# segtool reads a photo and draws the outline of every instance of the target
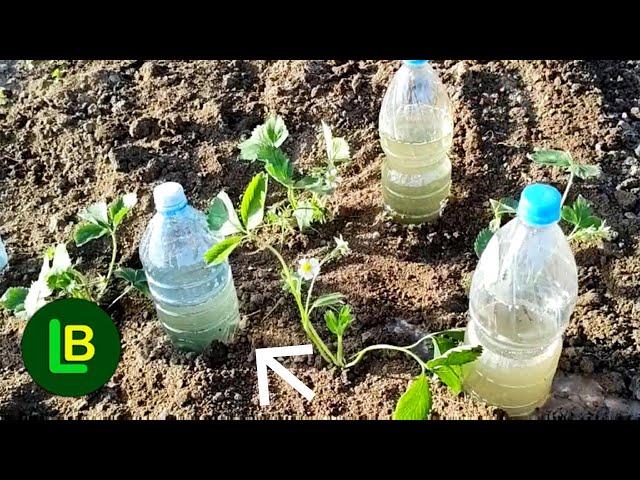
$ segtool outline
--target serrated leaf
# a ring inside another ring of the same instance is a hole
[[[405,392],[400,398],[396,406],[393,416],[393,420],[427,420],[432,406],[432,401],[429,380],[425,374],[421,374],[411,383]]]
[[[317,308],[334,306],[343,303],[344,295],[340,293],[329,293],[331,294],[326,294],[319,297],[311,304],[310,310]]]
[[[146,275],[143,269],[136,269],[125,267],[116,270],[114,273],[115,276],[129,283],[133,287],[141,293],[150,298],[151,296]]]
[[[335,335],[338,335],[338,320],[336,315],[334,311],[330,310],[326,311],[324,316],[326,325],[329,331]]]
[[[449,350],[457,346],[457,342],[450,338],[443,335],[440,335],[432,337],[432,342],[434,349],[434,357],[438,357],[442,355]]]
[[[460,376],[456,370],[452,367],[448,366],[441,366],[436,368],[432,371],[436,376],[456,394],[458,394],[463,390],[462,380]]]
[[[529,155],[529,158],[534,162],[539,164],[563,168],[567,168],[571,166],[573,162],[569,153],[559,150],[538,150]]]
[[[116,199],[109,205],[108,214],[109,221],[114,228],[118,226],[137,202],[137,197],[135,193],[130,193]]]
[[[258,159],[258,153],[262,145],[259,139],[252,136],[248,139],[240,143],[238,147],[240,150],[240,158],[243,160],[249,160],[253,161]]]
[[[294,188],[299,189],[311,189],[318,186],[323,180],[323,179],[315,177],[310,176],[306,176],[299,180],[294,183]]]
[[[426,365],[428,369],[433,371],[435,368],[443,365],[452,366],[462,365],[476,360],[482,353],[482,346],[473,346],[463,345],[461,346],[455,347],[449,350],[440,356],[428,361]]]
[[[211,265],[215,265],[223,263],[233,251],[241,242],[243,238],[242,236],[234,236],[226,238],[213,246],[204,254],[204,258],[207,264]]]
[[[251,180],[244,193],[242,198],[240,211],[242,220],[247,230],[251,231],[261,224],[264,216],[264,208],[266,197],[268,177],[263,173],[259,173]]]
[[[599,177],[601,174],[601,169],[599,165],[583,165],[575,164],[570,167],[570,169],[574,174],[574,175],[582,179],[587,179]]]
[[[28,289],[23,287],[9,287],[5,292],[0,299],[0,305],[4,308],[10,311],[17,313],[24,311],[24,304],[28,293]]]
[[[482,230],[478,235],[474,243],[474,250],[479,259],[494,234],[492,230],[487,228]]]
[[[103,227],[107,229],[110,227],[109,222],[108,208],[106,202],[102,201],[93,204],[89,206],[83,210],[79,213],[79,217],[86,222],[95,224]]]
[[[74,240],[77,247],[81,246],[93,240],[101,237],[108,234],[108,230],[102,226],[92,223],[82,223],[74,230]]]
[[[606,225],[606,221],[602,221],[601,225],[580,229],[579,229],[571,235],[569,239],[578,243],[586,245],[594,245],[600,247],[602,247],[604,241],[610,241],[618,234],[612,230],[610,226]]]
[[[284,186],[287,187],[293,186],[293,165],[285,154],[279,149],[271,147],[262,147],[257,157],[265,162],[265,169],[273,178]]]
[[[598,217],[592,215],[592,210],[585,198],[580,195],[570,206],[563,206],[561,215],[563,219],[569,223],[582,229],[592,227],[598,228],[602,222]]]
[[[276,148],[280,147],[287,138],[289,134],[283,119],[279,116],[275,115],[268,118],[261,131],[261,137],[263,144],[270,145]]]
[[[74,290],[76,286],[75,277],[70,269],[57,272],[52,272],[47,276],[46,281],[48,288],[53,291],[70,291]]]

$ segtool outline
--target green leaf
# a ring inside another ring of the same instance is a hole
[[[48,287],[53,291],[72,291],[76,289],[76,281],[74,273],[72,269],[56,272],[50,273],[46,278],[46,282]]]
[[[216,232],[218,234],[224,237],[242,231],[242,226],[235,210],[232,202],[228,195],[224,191],[220,191],[216,197],[216,201],[218,198],[224,205],[228,219],[223,224]]]
[[[243,238],[242,236],[233,236],[226,238],[212,247],[204,254],[204,258],[207,264],[216,265],[224,262],[233,251],[241,242]]]
[[[145,272],[141,269],[136,269],[125,267],[116,270],[114,273],[115,276],[129,283],[133,287],[141,293],[151,299],[151,296]]]
[[[95,224],[108,229],[110,228],[109,219],[108,208],[106,202],[98,202],[91,205],[83,210],[79,213],[79,217],[83,220],[87,222]]]
[[[242,198],[240,210],[242,220],[247,230],[251,231],[261,224],[264,216],[264,208],[266,197],[268,177],[263,173],[259,173],[253,177],[246,189]]]
[[[486,228],[486,229],[481,230],[476,239],[474,243],[474,250],[479,259],[482,254],[492,237],[493,237],[494,233],[491,229]]]
[[[571,166],[573,162],[569,153],[561,150],[538,150],[528,156],[534,162],[539,164],[563,168],[567,168]]]
[[[567,206],[563,206],[562,211],[562,218],[569,223],[580,228],[586,228],[593,227],[598,228],[602,223],[601,219],[592,215],[592,211],[587,201],[580,194],[573,204]]]
[[[599,165],[587,165],[573,164],[570,168],[574,175],[582,179],[598,178],[601,174],[601,169]]]
[[[440,335],[432,337],[432,341],[434,349],[434,357],[438,357],[440,356],[449,350],[457,346],[457,342],[449,337],[443,335]]]
[[[270,116],[261,129],[261,139],[263,144],[277,148],[281,146],[288,136],[289,134],[283,119],[279,116]]]
[[[331,294],[326,294],[319,297],[311,304],[310,310],[317,308],[334,306],[343,303],[344,295],[340,293],[329,293]]]
[[[594,245],[599,247],[603,247],[603,242],[612,240],[618,234],[612,230],[610,226],[606,225],[606,221],[602,221],[601,225],[579,229],[570,236],[568,240],[587,245]]]
[[[456,394],[459,394],[463,388],[462,381],[461,377],[454,367],[444,365],[434,368],[433,373],[446,385]]]
[[[76,246],[81,246],[93,240],[101,237],[108,234],[108,230],[102,226],[92,223],[80,223],[74,232],[74,239]]]
[[[217,196],[213,201],[206,213],[207,219],[207,223],[209,227],[212,231],[216,231],[220,230],[227,221],[229,217],[224,203],[222,199]]]
[[[465,335],[466,328],[456,328],[452,329],[446,330],[439,332],[439,336],[443,336],[448,338],[457,343],[463,342]]]
[[[108,211],[108,217],[113,228],[117,228],[124,218],[130,211],[137,202],[137,197],[135,193],[130,193],[120,197],[119,197],[110,204]]]
[[[339,335],[338,330],[339,332],[338,325],[338,320],[336,314],[331,310],[327,310],[324,316],[327,327],[329,331],[335,335]]]
[[[279,149],[270,146],[266,147],[262,147],[257,157],[265,162],[265,169],[273,178],[284,186],[289,187],[293,186],[293,166],[287,156]]]
[[[482,346],[474,346],[462,345],[449,350],[440,356],[428,361],[426,365],[428,369],[433,371],[435,368],[443,365],[450,366],[462,365],[476,360],[482,353]]]
[[[314,218],[314,208],[310,201],[302,200],[298,202],[297,208],[294,210],[293,214],[296,220],[299,229],[302,231],[306,230],[312,223]]]
[[[18,313],[19,312],[24,311],[24,304],[26,297],[28,293],[28,289],[23,287],[9,287],[5,292],[0,299],[0,305],[4,308],[10,311]]]
[[[412,382],[397,403],[393,416],[393,420],[427,420],[432,406],[431,392],[428,379],[425,374],[421,374]]]
[[[511,198],[503,198],[499,200],[490,199],[490,203],[493,214],[495,218],[501,218],[505,214],[509,214],[514,215],[517,213],[518,201]]]
[[[240,158],[243,160],[250,160],[252,161],[258,159],[258,153],[262,145],[259,138],[252,137],[240,143],[238,147],[240,150]]]

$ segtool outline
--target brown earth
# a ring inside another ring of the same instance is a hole
[[[454,61],[434,62],[454,101],[453,196],[440,222],[411,230],[391,224],[380,214],[379,172],[382,154],[377,135],[377,116],[384,89],[398,63],[382,61],[222,61],[176,62],[72,62],[61,81],[49,81],[56,62],[0,62],[0,84],[9,89],[10,103],[0,108],[0,232],[10,254],[10,268],[0,275],[0,292],[13,285],[27,285],[37,277],[42,250],[56,241],[68,241],[81,206],[136,189],[141,201],[121,232],[122,264],[139,268],[137,244],[153,210],[151,189],[162,181],[179,181],[196,207],[204,209],[222,187],[236,200],[258,167],[238,160],[236,145],[270,112],[282,114],[291,133],[284,149],[305,169],[322,159],[319,124],[323,119],[350,142],[354,158],[332,203],[336,217],[313,234],[296,238],[285,252],[289,259],[323,246],[340,232],[350,243],[354,254],[327,268],[318,290],[344,292],[358,319],[346,342],[349,353],[374,342],[407,343],[422,333],[466,324],[467,298],[463,284],[477,262],[472,248],[476,234],[489,223],[488,199],[515,195],[531,181],[549,181],[563,188],[563,176],[530,163],[525,155],[540,146],[567,149],[584,162],[599,162],[605,174],[594,184],[578,184],[572,194],[582,193],[620,235],[601,250],[578,251],[580,295],[567,334],[553,398],[538,418],[639,418],[640,380],[640,161],[640,100],[640,62],[526,61]],[[122,361],[107,387],[80,399],[54,397],[34,384],[22,364],[19,344],[25,323],[0,312],[0,417],[119,418],[390,418],[395,402],[415,372],[411,363],[394,356],[371,356],[346,374],[324,368],[318,358],[286,359],[282,362],[317,394],[309,403],[275,376],[271,376],[272,403],[266,409],[258,406],[254,348],[300,344],[306,341],[288,298],[267,315],[281,296],[278,268],[269,256],[240,251],[231,258],[245,326],[235,343],[194,358],[175,352],[161,331],[149,300],[129,296],[109,310],[122,334]],[[500,411],[436,385],[433,418],[504,418]],[[80,249],[68,243],[72,258],[80,258],[79,269],[96,271],[108,264],[108,245],[100,240]],[[113,282],[107,300],[115,299],[122,285]]]

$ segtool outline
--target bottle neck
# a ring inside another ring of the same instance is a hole
[[[166,209],[156,210],[156,212],[162,216],[166,217],[170,217],[175,216],[185,211],[185,210],[188,206],[188,202],[184,202],[175,206]]]

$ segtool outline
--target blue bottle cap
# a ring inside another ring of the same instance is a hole
[[[546,226],[558,222],[561,217],[561,194],[555,187],[545,184],[531,184],[524,188],[521,195],[518,207],[517,216],[524,222],[532,226]]]
[[[409,67],[416,68],[421,67],[429,62],[429,60],[403,60],[404,65],[408,66]]]

